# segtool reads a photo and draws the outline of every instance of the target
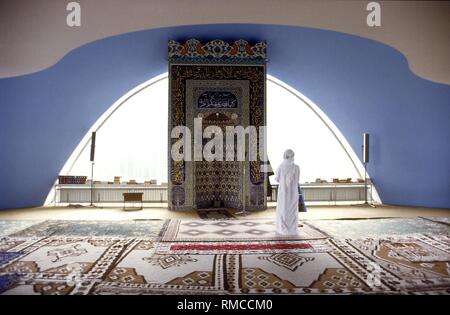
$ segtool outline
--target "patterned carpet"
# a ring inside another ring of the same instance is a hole
[[[43,221],[41,220],[8,220],[6,221],[0,221],[0,237],[6,236],[11,234],[22,230],[39,223]]]
[[[208,209],[206,210],[197,210],[197,213],[201,219],[206,220],[222,220],[235,219],[234,215],[232,214],[230,210],[224,209]]]
[[[248,294],[450,294],[450,233],[447,225],[438,222],[447,229],[440,230],[432,225],[409,234],[411,222],[406,219],[397,219],[398,235],[381,235],[384,226],[365,219],[371,233],[379,236],[348,238],[326,236],[337,232],[321,225],[322,232],[315,228],[321,221],[302,222],[300,238],[292,239],[275,238],[273,220],[233,220],[203,221],[199,220],[123,221],[53,221],[39,222],[32,226],[24,225],[22,232],[12,228],[13,233],[0,239],[0,294]],[[341,228],[348,234],[349,222],[341,222]]]
[[[423,219],[427,219],[432,221],[434,222],[443,223],[449,225],[450,225],[450,217],[423,217]]]
[[[208,241],[231,240],[277,240],[285,238],[275,234],[275,219],[232,220],[224,221],[186,220],[172,219],[167,225],[162,238],[163,241]],[[326,236],[305,222],[299,230],[298,237],[288,239],[313,239],[326,238]]]
[[[157,237],[161,231],[165,220],[145,220],[123,221],[98,221],[88,220],[84,221],[62,220],[48,220],[29,227],[21,231],[16,232],[10,235],[14,237],[29,237],[58,236],[68,236],[72,235],[83,236],[105,236],[128,237]]]
[[[344,220],[318,220],[310,221],[312,225],[331,237],[343,239],[349,238],[356,239],[356,238],[373,237],[377,238],[389,235],[400,235],[420,233],[443,234],[450,233],[450,229],[449,226],[440,222],[428,220],[421,218],[380,218],[378,219],[366,219]]]

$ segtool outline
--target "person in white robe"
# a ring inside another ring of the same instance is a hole
[[[278,235],[287,236],[296,236],[298,233],[298,205],[299,199],[298,186],[300,175],[300,167],[294,163],[294,157],[295,153],[289,149],[284,152],[283,161],[277,170],[275,180],[279,183],[277,199],[276,218],[276,231]]]

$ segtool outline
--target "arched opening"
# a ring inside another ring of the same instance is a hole
[[[94,180],[106,184],[113,183],[114,178],[120,177],[121,182],[153,183],[164,189],[167,179],[167,132],[168,74],[164,73],[143,83],[127,93],[113,104],[96,122],[86,134],[60,171],[60,175],[91,176],[91,164],[89,160],[91,135],[94,130],[97,134]],[[267,75],[267,118],[268,132],[267,139],[269,159],[273,168],[280,164],[283,150],[290,148],[296,152],[296,160],[301,168],[301,183],[311,184],[323,180],[332,183],[334,179],[361,179],[364,175],[364,168],[354,151],[335,125],[314,103],[298,91],[273,76]],[[55,190],[56,182],[47,197],[46,204],[51,204],[57,201]],[[370,193],[374,202],[381,202],[374,186]]]

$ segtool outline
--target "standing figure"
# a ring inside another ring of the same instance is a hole
[[[300,170],[298,165],[294,164],[294,152],[289,149],[285,151],[283,158],[285,158],[277,170],[275,180],[279,183],[278,188],[276,218],[276,230],[277,234],[285,236],[296,236],[298,233],[298,204],[299,200],[298,185],[300,174]]]

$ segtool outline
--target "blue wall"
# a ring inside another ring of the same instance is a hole
[[[437,207],[450,207],[450,86],[435,83],[419,78],[411,72],[403,55],[391,47],[367,39],[331,31],[295,27],[243,24],[174,27],[130,33],[101,40],[85,45],[71,52],[55,65],[47,69],[33,74],[0,80],[0,208],[28,207],[41,205],[62,166],[80,140],[100,115],[121,96],[137,85],[167,70],[167,39],[184,40],[193,37],[205,40],[218,38],[232,40],[240,38],[268,41],[268,72],[296,88],[321,107],[343,133],[355,151],[359,153],[363,131],[371,133],[372,157],[368,168],[384,203]]]

